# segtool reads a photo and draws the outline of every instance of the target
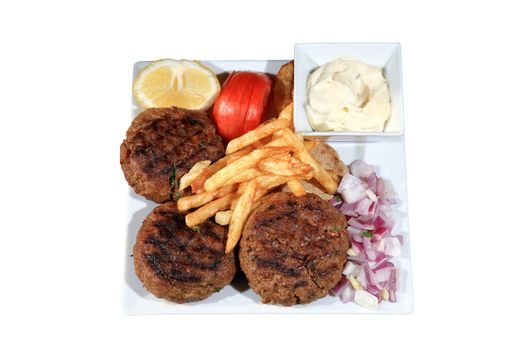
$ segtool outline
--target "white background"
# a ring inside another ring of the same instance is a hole
[[[267,0],[258,4],[245,1],[205,1],[89,2],[56,1],[1,3],[0,8],[0,216],[0,349],[34,348],[85,349],[108,347],[128,349],[183,348],[254,348],[326,349],[341,348],[421,349],[455,347],[523,348],[525,208],[524,173],[525,68],[523,10],[502,0],[489,4],[437,1],[432,4],[423,2],[329,1],[291,3]],[[129,124],[132,63],[166,57],[200,59],[284,59],[293,57],[293,43],[320,41],[400,41],[403,56],[408,183],[415,304],[411,316],[251,315],[128,317],[121,311],[127,185],[119,168],[119,145]]]

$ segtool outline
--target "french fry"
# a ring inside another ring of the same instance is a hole
[[[300,179],[307,180],[311,178],[313,174],[309,174],[302,176],[293,176],[271,175],[266,175],[260,176],[256,178],[259,183],[259,187],[268,190],[284,184],[292,180],[296,179]]]
[[[289,125],[289,127],[293,126],[293,107],[294,109],[293,103],[290,103],[281,111],[278,117],[279,121],[283,119],[288,121]]]
[[[269,189],[259,188],[256,192],[256,193],[254,197],[254,202],[257,202],[268,193]]]
[[[237,175],[231,178],[227,181],[226,181],[224,185],[230,185],[236,183],[244,183],[258,176],[260,176],[264,174],[259,170],[255,168],[248,168]]]
[[[272,141],[267,144],[266,147],[276,147],[285,146],[287,145],[285,141],[282,136],[283,131],[282,130],[273,135],[272,140]]]
[[[278,119],[281,120],[287,120],[288,122],[288,127],[293,130],[294,129],[293,124],[293,103],[289,103],[280,113]],[[282,136],[282,131],[278,131],[272,135],[274,140]]]
[[[306,193],[304,187],[299,180],[295,179],[294,180],[288,181],[287,184],[291,191],[295,196],[302,196]]]
[[[210,192],[206,192],[190,196],[180,198],[177,202],[177,207],[179,211],[184,211],[201,206],[213,200],[217,197],[218,190]]]
[[[210,192],[205,192],[193,195],[180,198],[177,202],[177,206],[178,210],[183,211],[190,210],[188,209],[199,207],[219,197],[221,197],[229,193],[233,192],[237,190],[237,185],[231,184],[232,185],[225,186],[217,190]]]
[[[226,156],[220,159],[206,168],[191,184],[192,190],[193,193],[197,193],[203,187],[204,183],[207,179],[218,171],[234,161],[245,155],[249,154],[252,150],[254,149],[250,146]]]
[[[230,206],[234,193],[229,193],[213,201],[206,204],[195,211],[186,215],[185,219],[187,227],[193,227],[200,224],[204,222],[209,218],[215,215],[219,211],[227,210]]]
[[[334,179],[329,172],[320,166],[319,162],[312,157],[306,150],[303,144],[300,140],[292,131],[288,129],[283,129],[283,139],[290,145],[294,148],[294,152],[300,161],[309,165],[313,168],[313,175],[316,180],[323,186],[328,193],[333,194],[337,191],[338,183]]]
[[[291,157],[289,162],[278,159],[274,157],[270,157],[265,159],[258,163],[258,168],[265,172],[277,175],[292,176],[299,176],[304,175],[313,171],[312,167],[306,164],[300,163],[292,164]]]
[[[194,164],[192,168],[190,169],[188,173],[184,174],[180,179],[179,186],[179,191],[181,191],[190,186],[193,181],[211,164],[211,160],[203,160],[205,161],[200,161]]]
[[[261,149],[256,149],[247,155],[243,156],[215,173],[204,182],[204,187],[207,192],[210,192],[222,186],[232,177],[249,168],[253,167],[261,160],[265,158],[280,154],[287,153],[292,149],[288,146],[283,146],[281,147],[265,147]]]
[[[223,211],[220,211],[215,214],[215,222],[220,225],[225,226],[229,224],[230,222],[233,211],[231,210],[227,210]]]
[[[229,226],[225,252],[228,253],[232,251],[239,240],[240,239],[243,227],[250,213],[256,191],[257,191],[258,183],[256,179],[252,179],[248,184],[245,190],[240,197],[238,202],[233,211],[232,214]]]
[[[274,134],[276,132],[289,126],[289,119],[273,119],[260,125],[256,128],[235,139],[232,140],[228,143],[225,154],[231,154],[254,143],[255,142]]]

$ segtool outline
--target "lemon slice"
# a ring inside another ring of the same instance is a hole
[[[220,84],[215,74],[208,68],[197,61],[164,59],[153,62],[144,68],[138,75],[133,84],[133,91],[138,102],[144,108],[175,106],[195,110],[204,110],[210,107],[217,97],[220,91]]]

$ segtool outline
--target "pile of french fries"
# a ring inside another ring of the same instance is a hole
[[[301,136],[292,132],[293,118],[293,102],[283,109],[278,118],[267,121],[255,129],[229,142],[226,149],[226,156],[212,164],[209,160],[196,163],[189,172],[180,179],[179,191],[191,187],[193,195],[179,198],[176,205],[180,211],[194,210],[186,215],[185,219],[187,227],[195,227],[215,215],[215,221],[221,225],[229,225],[225,253],[231,252],[239,241],[245,223],[251,211],[258,206],[262,197],[272,190],[286,183],[295,196],[305,195],[305,190],[300,180],[314,179],[330,194],[335,193],[338,185],[337,175],[321,166],[317,160],[310,154]]]

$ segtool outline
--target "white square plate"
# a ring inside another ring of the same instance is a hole
[[[401,49],[398,43],[311,43],[307,44],[295,44],[294,78],[294,121],[296,130],[311,138],[315,137],[333,141],[374,140],[379,140],[384,137],[399,136],[403,134],[403,103],[401,57]],[[384,132],[317,132],[313,131],[307,119],[305,109],[307,79],[311,72],[320,66],[338,58],[354,58],[369,64],[383,68],[383,74],[388,82],[391,98],[392,109],[390,118],[386,123]]]
[[[124,312],[129,315],[164,314],[258,313],[342,313],[365,314],[391,314],[410,313],[412,309],[412,282],[408,228],[404,140],[399,137],[384,142],[368,143],[334,142],[330,144],[337,150],[343,161],[347,164],[356,159],[362,159],[379,167],[379,175],[392,181],[396,189],[401,202],[399,209],[404,215],[399,228],[404,237],[403,255],[394,262],[401,269],[400,278],[400,290],[397,303],[381,303],[377,310],[369,310],[352,303],[344,304],[337,297],[329,296],[309,304],[289,307],[262,304],[256,294],[250,289],[241,273],[237,275],[232,284],[203,301],[186,304],[171,303],[155,297],[143,288],[134,271],[132,253],[136,235],[144,219],[157,204],[138,195],[130,188],[128,198],[128,214],[125,257],[125,267],[123,305]],[[263,71],[274,75],[285,61],[209,61],[204,63],[218,74],[234,70],[244,70]],[[134,65],[134,79],[137,73],[149,62],[139,62]],[[141,111],[133,100],[132,118]]]

